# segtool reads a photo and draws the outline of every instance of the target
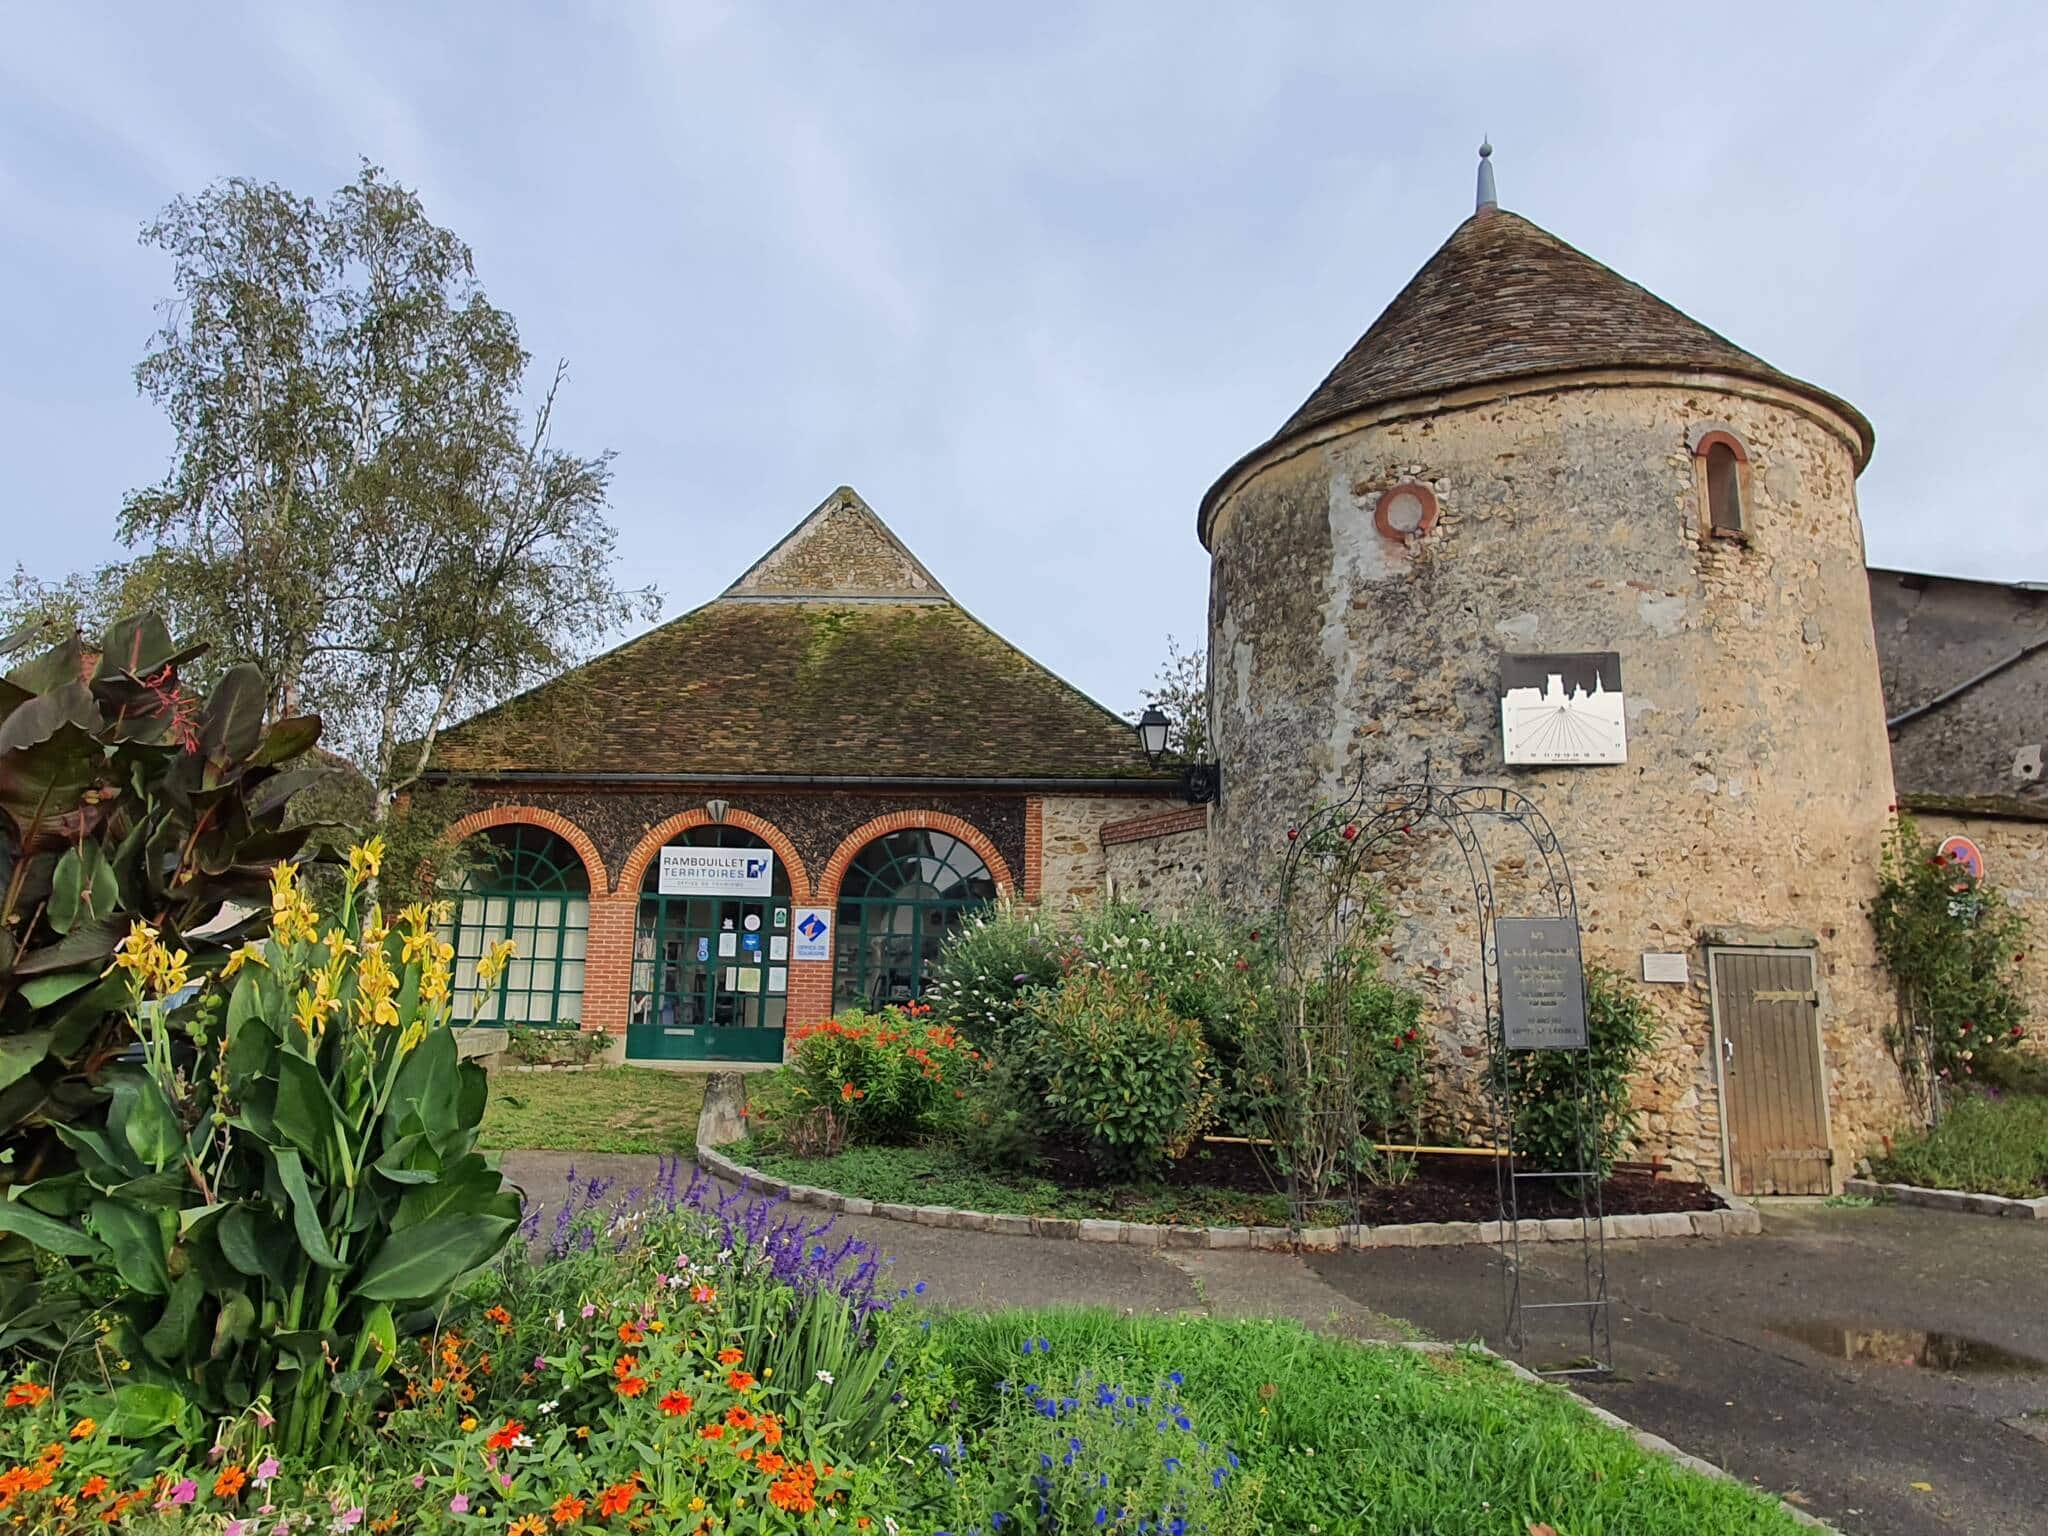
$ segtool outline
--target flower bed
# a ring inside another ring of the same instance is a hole
[[[171,1393],[156,1423],[104,1399],[118,1361],[73,1355],[53,1392],[41,1367],[13,1377],[0,1412],[0,1516],[38,1531],[179,1530],[218,1536],[290,1536],[291,1532],[679,1533],[864,1531],[893,1536],[1039,1531],[1496,1533],[1520,1536],[1536,1524],[1661,1536],[1795,1530],[1793,1520],[1764,1494],[1693,1474],[1596,1422],[1562,1392],[1524,1382],[1486,1355],[1352,1346],[1283,1322],[1120,1317],[1103,1310],[977,1316],[924,1313],[917,1286],[889,1283],[879,1255],[786,1207],[677,1183],[672,1163],[653,1189],[625,1197],[587,1180],[476,1281],[430,1331],[405,1341],[376,1429],[321,1466],[261,1449],[261,1411],[205,1422]]]
[[[1977,1093],[1958,1098],[1938,1127],[1900,1140],[1870,1162],[1873,1180],[1884,1184],[2025,1202],[2048,1198],[2048,1093]]]

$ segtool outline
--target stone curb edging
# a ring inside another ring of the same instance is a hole
[[[1853,1178],[1846,1181],[1845,1194],[1964,1213],[2048,1221],[2048,1196],[2022,1199]]]
[[[1643,1429],[1590,1400],[1569,1386],[1547,1379],[1482,1344],[1459,1345],[1436,1341],[1403,1341],[1396,1346],[1427,1354],[1453,1353],[1467,1347],[1500,1361],[1509,1371],[1522,1380],[1561,1391],[1597,1421],[1630,1437],[1639,1447],[1700,1476],[1735,1483],[1763,1492],[1724,1468],[1684,1450],[1664,1438]],[[1778,1507],[1796,1523],[1819,1530],[1834,1532],[1838,1529],[1826,1521],[1780,1498]]]
[[[1353,1225],[1305,1229],[1298,1236],[1287,1227],[1189,1226],[989,1213],[944,1207],[877,1202],[782,1180],[722,1155],[717,1149],[700,1143],[695,1154],[698,1165],[710,1173],[801,1204],[830,1211],[930,1226],[1054,1239],[1121,1244],[1137,1247],[1325,1251],[1499,1243],[1506,1236],[1502,1221]],[[1603,1236],[1608,1240],[1747,1236],[1761,1233],[1761,1221],[1756,1208],[1725,1194],[1728,1210],[1603,1216]],[[1576,1241],[1581,1237],[1580,1222],[1572,1218],[1521,1219],[1519,1242]]]

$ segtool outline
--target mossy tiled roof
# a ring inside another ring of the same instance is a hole
[[[1150,774],[1130,725],[1033,661],[957,606],[853,491],[841,487],[725,595],[444,733],[435,751],[436,768],[457,773],[778,774],[910,778],[1141,778]]]

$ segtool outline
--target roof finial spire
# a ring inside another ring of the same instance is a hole
[[[1498,207],[1494,173],[1490,158],[1492,153],[1490,142],[1484,136],[1479,150],[1480,162],[1477,175],[1477,189],[1475,213]]]

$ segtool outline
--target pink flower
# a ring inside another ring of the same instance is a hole
[[[188,1477],[176,1485],[171,1491],[168,1501],[173,1505],[182,1506],[190,1503],[196,1498],[198,1490],[196,1482]]]
[[[258,1486],[265,1486],[275,1479],[280,1470],[280,1463],[275,1457],[267,1456],[258,1464],[252,1481]]]
[[[275,1419],[265,1411],[259,1410],[256,1416],[256,1422],[259,1429],[267,1429],[275,1425]]]
[[[512,1485],[513,1479],[510,1474],[499,1473],[498,1478],[501,1488],[505,1488],[509,1489]]]
[[[595,1315],[596,1311],[594,1304],[585,1304],[581,1309],[580,1316],[585,1319],[591,1318]]]
[[[423,1489],[425,1481],[424,1473],[415,1473],[412,1479],[412,1486],[417,1490]]]
[[[447,1507],[451,1514],[463,1514],[467,1512],[469,1507],[469,1502],[466,1495],[459,1494],[450,1499]]]
[[[225,1453],[225,1447],[216,1443],[207,1453],[207,1460],[211,1462],[219,1460]]]
[[[246,1536],[249,1521],[238,1519],[227,1522],[221,1536]]]

